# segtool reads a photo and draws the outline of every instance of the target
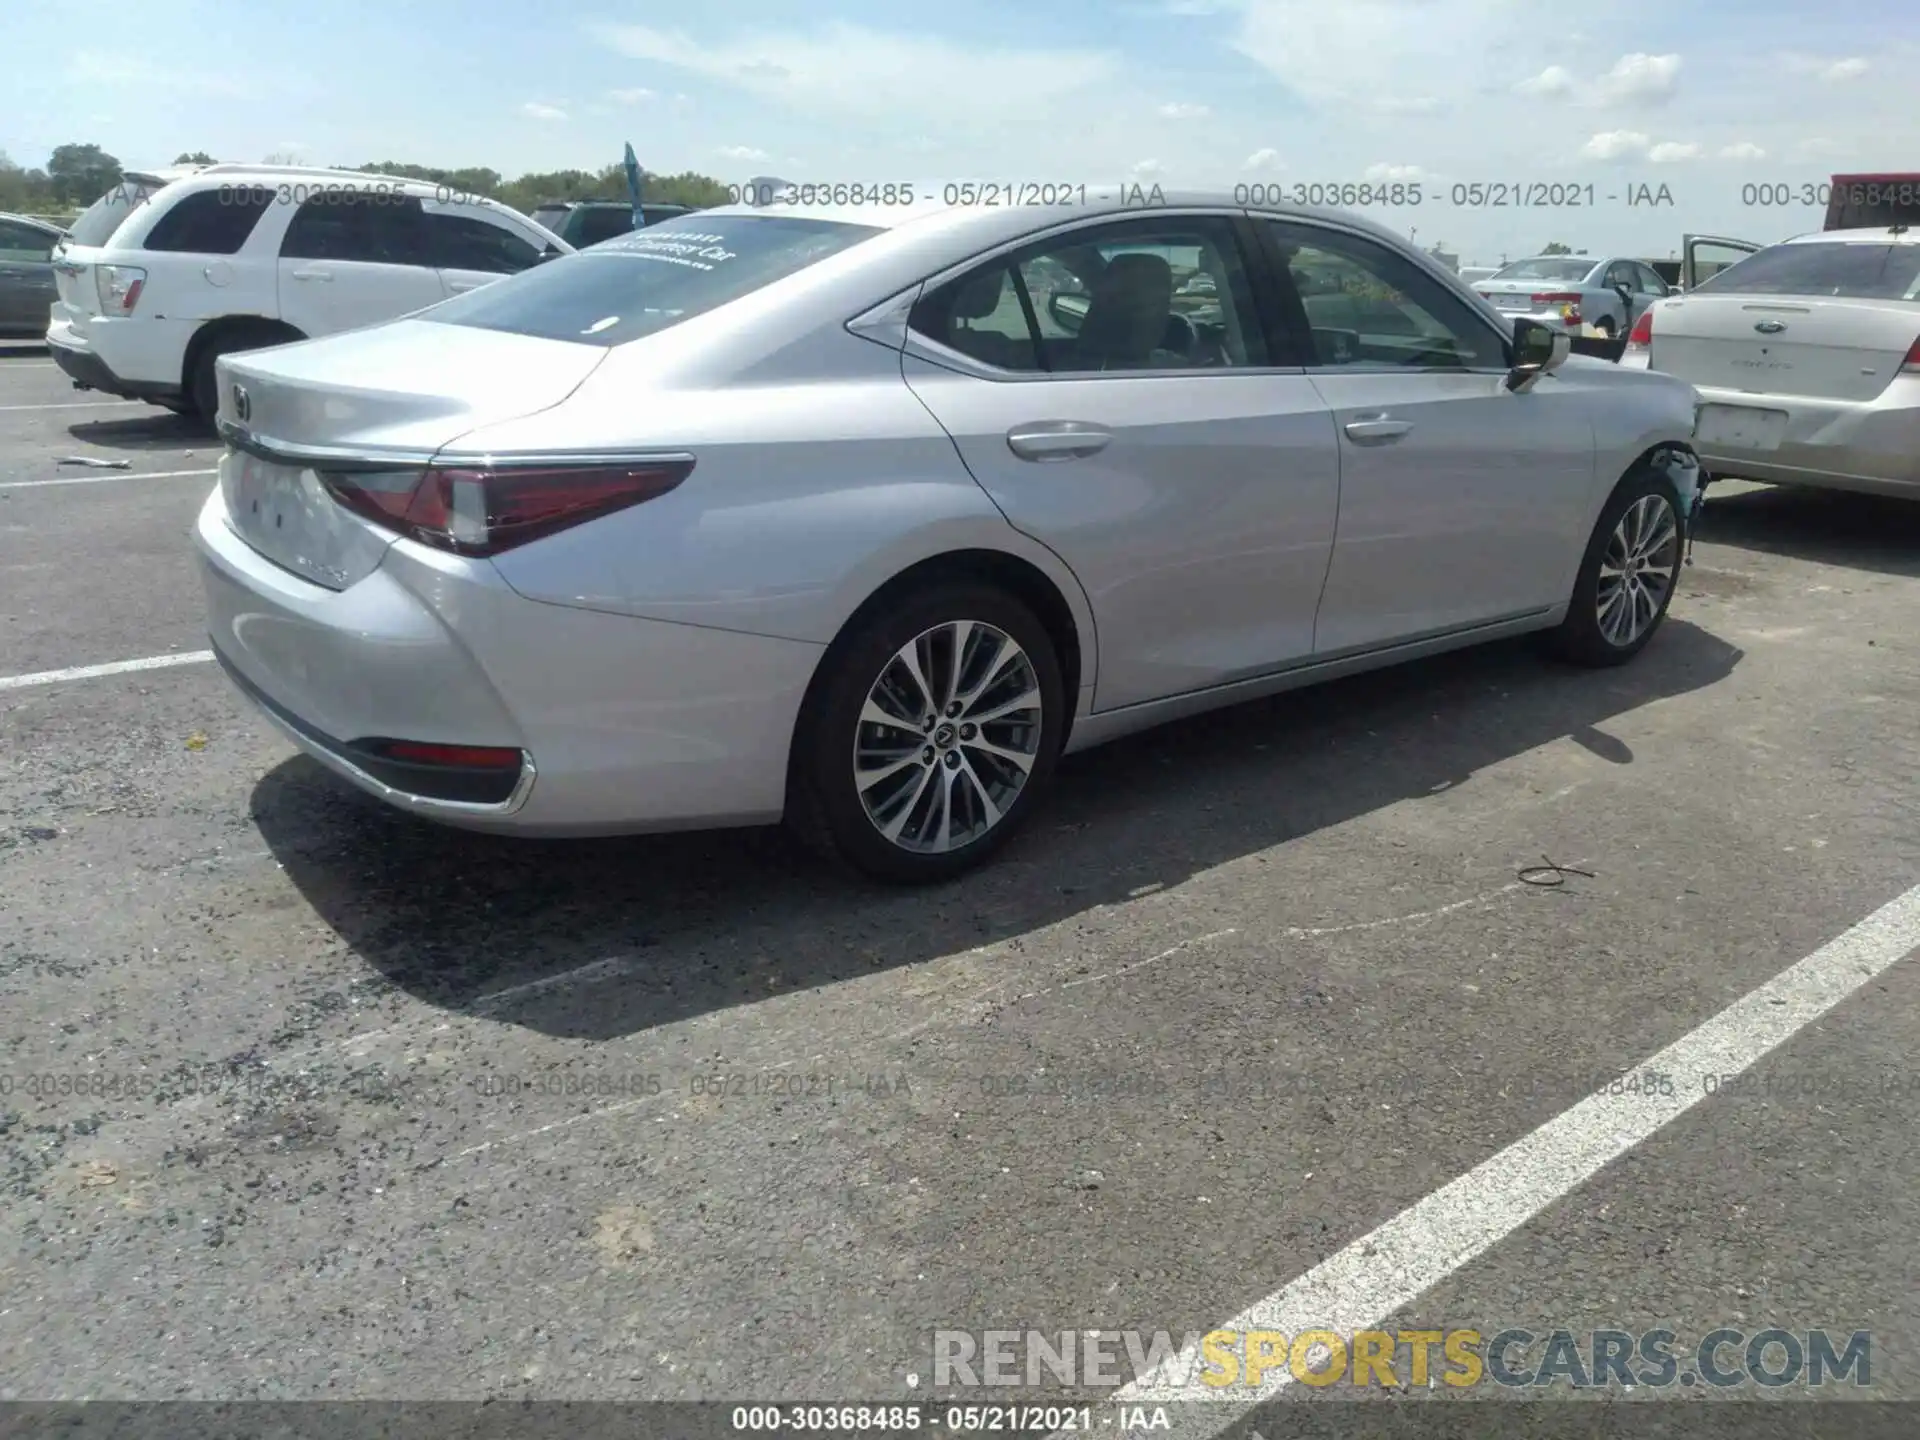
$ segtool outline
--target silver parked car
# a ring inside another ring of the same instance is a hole
[[[1530,317],[1541,324],[1576,332],[1585,324],[1604,332],[1609,338],[1625,335],[1650,305],[1669,296],[1673,289],[1649,264],[1628,257],[1551,256],[1515,260],[1474,285],[1505,314]]]
[[[1708,471],[1748,479],[1920,498],[1920,237],[1905,228],[1819,232],[1772,246],[1715,273],[1684,295],[1650,310],[1630,337],[1621,365],[1667,372],[1691,383],[1700,394],[1697,448]]]
[[[52,252],[65,233],[59,226],[25,216],[0,213],[0,337],[43,336],[48,324],[50,309],[58,297],[52,262]]]
[[[219,423],[230,447],[197,524],[215,650],[237,684],[310,756],[377,797],[457,826],[558,836],[788,821],[806,839],[878,877],[914,881],[954,874],[989,855],[1033,809],[1059,756],[1174,717],[1500,636],[1543,630],[1578,663],[1619,664],[1648,643],[1671,599],[1694,484],[1691,389],[1677,380],[1569,356],[1567,336],[1503,319],[1434,262],[1367,220],[1319,211],[1247,211],[1216,195],[1175,195],[1156,207],[715,209],[621,236],[395,323],[221,360]]]

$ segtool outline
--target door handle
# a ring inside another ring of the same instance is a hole
[[[1405,436],[1413,427],[1411,422],[1393,419],[1385,415],[1358,416],[1343,427],[1348,437],[1358,443],[1389,442]]]
[[[1016,428],[1008,433],[1007,442],[1012,452],[1024,459],[1043,462],[1077,459],[1097,453],[1108,445],[1112,438],[1110,433],[1079,422],[1048,422]]]
[[[332,273],[322,269],[298,269],[291,272],[293,279],[304,280],[332,281]]]

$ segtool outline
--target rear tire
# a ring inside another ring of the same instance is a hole
[[[787,826],[808,848],[874,879],[897,884],[927,884],[951,878],[985,863],[1021,827],[1050,782],[1067,720],[1060,666],[1048,631],[1025,605],[991,584],[954,580],[856,621],[829,649],[803,711],[791,758]]]
[[[1629,474],[1616,488],[1597,521],[1579,571],[1565,621],[1551,636],[1552,647],[1562,658],[1579,665],[1597,668],[1624,664],[1643,649],[1663,622],[1677,584],[1686,538],[1678,496],[1672,484],[1652,470],[1642,469]]]
[[[219,402],[215,366],[218,360],[226,356],[288,343],[304,338],[300,334],[266,321],[255,321],[247,324],[232,326],[203,344],[194,356],[187,391],[192,413],[209,429],[214,428]]]

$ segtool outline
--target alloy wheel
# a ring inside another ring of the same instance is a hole
[[[1599,629],[1607,642],[1617,647],[1630,646],[1652,626],[1676,581],[1680,557],[1680,534],[1674,507],[1664,495],[1646,494],[1634,502],[1622,515],[1611,536],[1599,570],[1596,601]]]
[[[944,854],[980,839],[1001,822],[1025,787],[1039,753],[1043,728],[1043,694],[1030,657],[1009,634],[985,622],[955,619],[929,628],[896,651],[871,687],[856,726],[852,761],[855,787],[869,820],[889,843],[919,854]]]

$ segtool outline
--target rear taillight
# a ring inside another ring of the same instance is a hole
[[[1643,312],[1634,325],[1628,337],[1627,351],[1643,351],[1649,348],[1653,332],[1653,309],[1650,307]]]
[[[1920,338],[1916,338],[1906,355],[1902,365],[1902,370],[1911,373],[1920,373]]]
[[[128,266],[100,265],[95,268],[96,289],[103,314],[110,316],[122,316],[131,314],[138,302],[147,275],[143,269]]]
[[[692,459],[671,459],[555,467],[430,468],[424,471],[326,474],[322,477],[337,502],[376,524],[437,548],[468,556],[490,556],[575,525],[657,497],[677,487],[693,469]]]
[[[404,741],[387,741],[377,747],[386,758],[412,764],[474,769],[512,769],[521,766],[522,754],[518,749]]]
[[[1548,292],[1532,294],[1531,299],[1532,306],[1555,308],[1559,309],[1564,320],[1570,323],[1579,323],[1581,319],[1580,307],[1581,294],[1572,292]]]

